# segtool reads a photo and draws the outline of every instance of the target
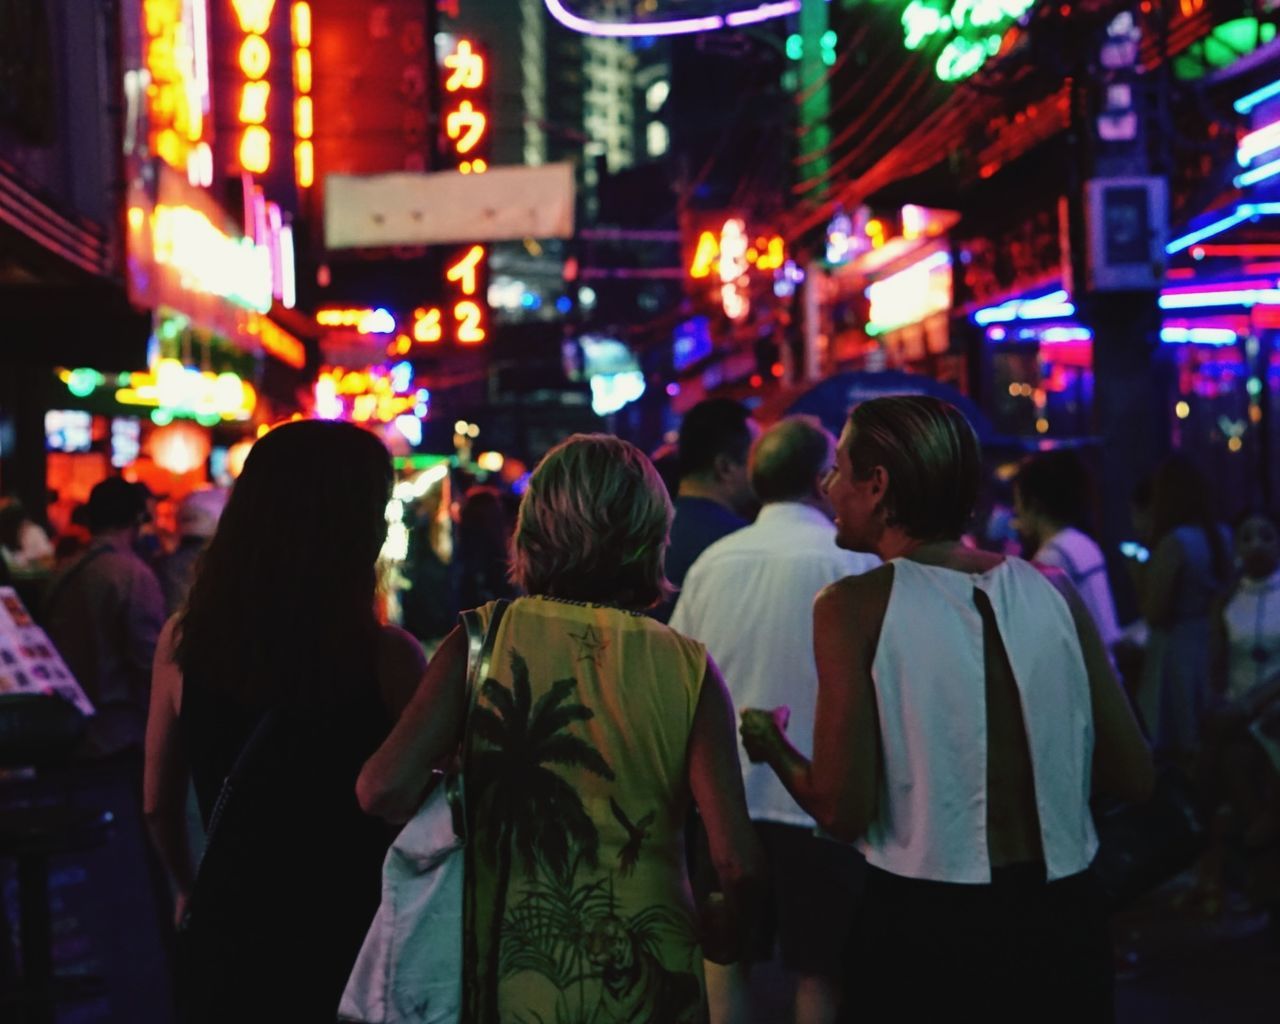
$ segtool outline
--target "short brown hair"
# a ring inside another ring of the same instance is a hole
[[[547,453],[534,472],[520,506],[514,537],[511,576],[527,593],[644,608],[653,606],[673,591],[662,569],[673,510],[667,490],[652,463],[638,448],[623,440],[603,434],[573,435]]]
[[[890,484],[883,503],[887,525],[896,525],[917,540],[927,541],[959,538],[969,521],[977,498],[982,452],[972,425],[956,407],[930,396],[891,396],[858,403],[850,413],[848,452],[855,476],[865,480],[877,465],[886,468]]]

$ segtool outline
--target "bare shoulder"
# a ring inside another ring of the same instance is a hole
[[[421,644],[412,634],[400,627],[388,624],[381,627],[378,642],[378,655],[380,664],[386,665],[390,669],[407,669],[414,668],[419,672],[426,666],[426,660]]]
[[[814,601],[815,619],[827,621],[844,621],[852,628],[877,633],[886,611],[894,580],[894,568],[892,563],[884,563],[864,573],[846,577],[828,585],[819,592]]]
[[[426,659],[420,644],[413,635],[396,626],[384,625],[379,633],[377,653],[377,670],[379,689],[384,703],[393,713],[398,714],[411,698],[426,668]]]

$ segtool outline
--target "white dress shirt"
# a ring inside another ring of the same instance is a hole
[[[880,564],[875,556],[844,551],[835,546],[836,526],[819,510],[802,503],[782,502],[765,505],[754,524],[739,530],[709,546],[690,568],[670,621],[671,627],[704,644],[722,672],[736,708],[790,706],[789,738],[801,753],[811,758],[818,675],[813,655],[813,600],[825,586],[847,576],[859,574]],[[768,764],[752,764],[739,748],[750,818],[809,827],[814,822],[793,800]]]

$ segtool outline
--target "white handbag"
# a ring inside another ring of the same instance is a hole
[[[384,862],[381,901],[339,1003],[338,1020],[373,1024],[457,1024],[462,1019],[463,981],[463,914],[465,822],[461,773],[443,774],[422,805],[392,843]],[[473,610],[462,615],[469,639],[467,719],[464,725],[464,752],[471,712],[484,679],[488,676],[496,632],[508,602],[498,601],[486,631],[479,628],[480,618]]]

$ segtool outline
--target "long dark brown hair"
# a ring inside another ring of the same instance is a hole
[[[195,678],[249,706],[282,700],[324,704],[340,698],[358,685],[368,685],[378,628],[375,612],[376,561],[386,534],[385,509],[392,482],[392,464],[385,446],[369,432],[347,424],[301,420],[275,428],[255,443],[199,567],[179,628],[176,656],[185,678]]]

